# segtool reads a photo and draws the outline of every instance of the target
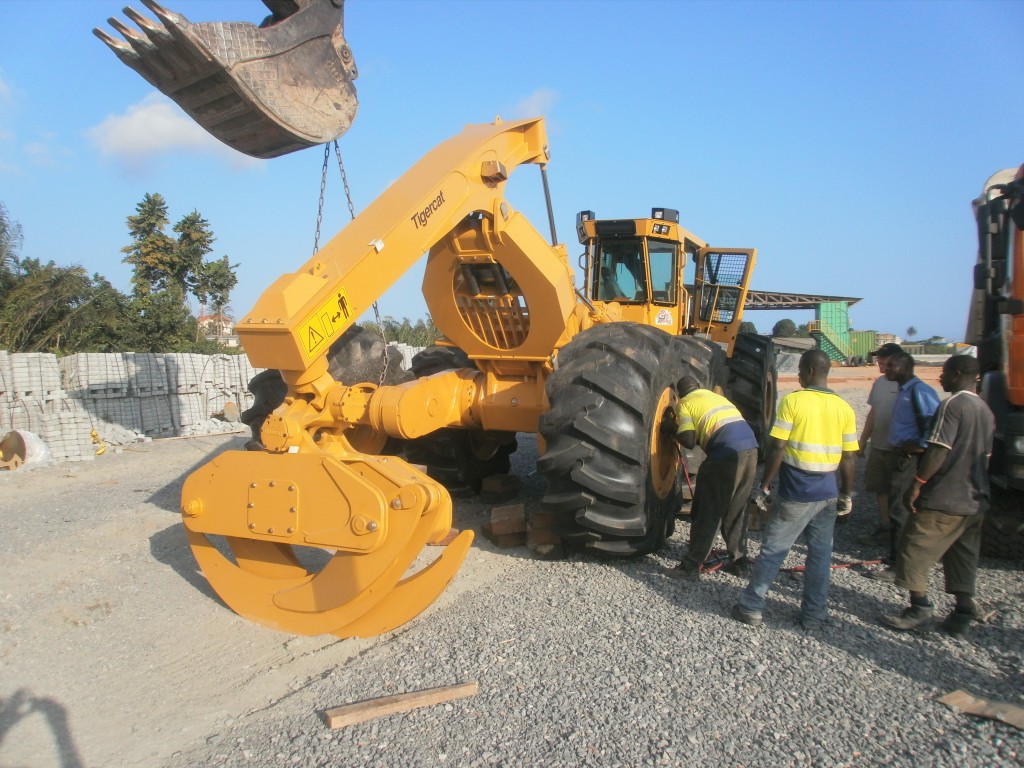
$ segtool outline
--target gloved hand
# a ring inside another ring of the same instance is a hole
[[[670,408],[665,410],[660,426],[659,431],[661,436],[668,439],[674,439],[678,431],[678,424],[676,420],[675,412]]]
[[[836,508],[837,510],[837,516],[836,520],[837,524],[846,524],[850,519],[853,507],[852,502],[852,496],[842,494],[838,496]]]
[[[754,503],[761,512],[767,511],[770,496],[770,492],[760,487],[756,487],[751,494],[750,501]]]

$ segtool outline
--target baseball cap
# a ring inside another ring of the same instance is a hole
[[[882,345],[879,349],[870,354],[876,357],[890,357],[895,354],[903,351],[902,347],[895,343],[887,343]]]

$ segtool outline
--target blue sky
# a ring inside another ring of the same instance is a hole
[[[545,115],[553,154],[549,171],[557,228],[574,262],[581,249],[573,235],[574,213],[585,208],[609,218],[646,216],[653,205],[678,208],[684,226],[716,246],[757,247],[759,259],[752,286],[759,289],[863,297],[850,311],[853,327],[901,334],[912,324],[921,336],[963,337],[976,243],[970,203],[992,172],[1024,162],[1024,100],[1016,93],[1024,50],[1024,2],[687,2],[347,0],[344,30],[359,69],[359,113],[341,145],[357,210],[367,205],[429,149],[471,123]],[[83,266],[128,291],[130,274],[119,250],[129,242],[125,221],[145,193],[160,192],[169,202],[172,221],[197,208],[218,237],[211,258],[227,255],[242,266],[230,306],[241,316],[279,274],[297,269],[312,253],[322,154],[317,148],[268,161],[254,161],[220,146],[115,57],[90,31],[121,11],[123,0],[0,0],[0,200],[24,230],[23,256]],[[194,21],[259,21],[266,13],[259,0],[167,0],[164,5]],[[402,280],[379,303],[384,316],[418,318],[426,312],[417,273]],[[509,195],[543,233],[548,229],[535,169],[523,169]],[[349,220],[339,178],[331,172],[324,223],[324,239]],[[813,313],[749,313],[762,332],[784,315],[805,323]]]

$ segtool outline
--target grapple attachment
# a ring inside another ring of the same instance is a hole
[[[432,563],[410,574],[410,568],[427,543],[438,543],[450,532],[452,516],[451,498],[442,487],[397,457],[334,454],[325,452],[263,453],[229,450],[192,474],[184,484],[181,507],[188,540],[201,570],[224,602],[242,616],[275,629],[302,635],[333,634],[343,638],[372,636],[391,630],[416,616],[439,596],[460,566],[474,537],[471,531],[461,532]]]
[[[270,158],[331,141],[342,135],[353,121],[358,105],[353,81],[357,76],[355,62],[343,35],[343,0],[263,0],[273,13],[259,26],[245,22],[194,23],[150,0],[142,1],[160,20],[156,22],[127,7],[123,11],[141,30],[142,34],[112,17],[108,23],[124,37],[124,42],[97,28],[93,31],[127,65],[181,106],[196,122],[227,145],[253,157]]]

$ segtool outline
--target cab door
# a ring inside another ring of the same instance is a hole
[[[695,282],[696,308],[693,325],[698,334],[709,338],[725,347],[730,355],[741,323],[750,279],[756,260],[756,249],[719,248],[709,246],[699,249]]]

